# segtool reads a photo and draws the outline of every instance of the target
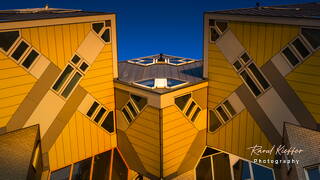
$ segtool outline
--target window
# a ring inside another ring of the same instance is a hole
[[[147,99],[136,95],[131,94],[130,97],[130,98],[126,105],[122,108],[122,112],[124,116],[130,124],[132,121],[132,120],[136,118],[137,116],[142,110],[146,105],[147,103]]]
[[[51,173],[50,178],[50,180],[68,180],[70,175],[70,171],[71,167],[69,166],[66,167],[58,170],[57,170]]]
[[[96,101],[95,101],[90,108],[87,113],[88,118],[89,117],[92,117],[93,114],[96,110],[99,105]]]
[[[120,154],[116,148],[114,149],[113,158],[112,175],[112,180],[124,180],[128,179],[128,169]]]
[[[253,163],[251,163],[253,172],[254,179],[267,179],[274,180],[274,177],[273,170],[269,168],[264,167],[260,165]]]
[[[155,80],[153,79],[148,79],[150,80],[146,80],[135,82],[138,84],[148,88],[154,88],[155,84]]]
[[[134,84],[147,88],[151,89],[160,88],[168,88],[166,89],[176,88],[181,86],[187,84],[187,82],[170,78],[154,78],[156,79],[151,79],[145,80],[134,82]]]
[[[185,106],[188,102],[191,97],[191,94],[186,94],[186,95],[175,98],[175,104],[179,107],[182,112]]]
[[[101,125],[101,127],[107,130],[108,132],[113,133],[114,131],[114,114],[112,110],[111,113],[110,111],[104,120]]]
[[[39,55],[38,51],[37,53],[33,48],[31,51],[27,56],[23,62],[22,65],[23,66],[28,69],[33,63]]]
[[[106,43],[110,43],[111,41],[111,37],[110,33],[111,29],[111,22],[109,19],[108,21],[96,23],[93,23],[92,26],[93,31]]]
[[[97,155],[94,158],[94,162],[92,178],[93,180],[108,179],[109,179],[110,175],[110,171],[111,157],[111,150]]]
[[[202,157],[204,157],[215,154],[220,152],[220,151],[213,149],[209,147],[206,147],[206,148],[203,154],[202,153]]]
[[[0,32],[0,49],[1,49],[6,52],[10,49],[20,36],[20,35],[19,31],[9,31],[7,32]]]
[[[92,158],[88,158],[88,159],[83,160],[73,165],[72,178],[73,179],[81,179],[85,180],[86,179],[90,179],[90,173]]]
[[[212,177],[212,170],[211,161],[211,157],[208,157],[201,159],[199,163],[196,168],[196,179],[199,180],[210,180],[214,179]]]
[[[183,81],[178,80],[169,78],[167,78],[167,87],[171,88],[179,86],[185,84],[185,82]]]
[[[258,96],[267,90],[270,86],[269,82],[266,79],[260,70],[254,63],[246,51],[232,64],[236,71],[237,71],[247,87],[248,87],[255,96]]]
[[[183,112],[185,116],[193,122],[197,119],[201,111],[201,109],[199,105],[191,98],[191,94],[188,94],[178,97],[175,98],[175,103],[179,109]]]
[[[101,107],[97,115],[95,116],[94,120],[96,123],[100,123],[99,122],[106,111],[106,109],[102,107]]]
[[[159,55],[157,55],[140,58],[129,60],[128,61],[129,63],[142,65],[143,66],[147,66],[155,64],[167,64],[176,66],[183,65],[189,63],[195,62],[196,60],[180,57],[172,56],[161,54]]]
[[[302,27],[301,32],[302,34],[310,44],[313,48],[314,49],[316,49],[320,47],[320,29],[303,28]]]
[[[54,90],[64,98],[68,98],[71,93],[75,88],[79,82],[80,80],[84,75],[89,66],[88,63],[86,63],[84,59],[80,58],[78,55],[74,55],[71,61],[73,63],[69,63],[64,70],[60,75],[55,83],[52,88]]]
[[[11,56],[11,57],[17,61],[19,61],[22,56],[27,50],[30,46],[24,41],[21,41],[20,43],[14,51]]]
[[[216,110],[209,110],[209,131],[212,132],[213,132],[218,129],[221,125],[225,123],[229,120],[233,118],[237,113],[229,101],[230,100],[225,100],[224,102],[218,105],[215,109]]]
[[[209,111],[209,131],[213,132],[221,126],[222,124],[219,119],[216,115],[214,111],[210,110]]]
[[[233,166],[234,180],[241,180],[252,179],[250,171],[249,163],[246,161],[240,160],[236,162]]]
[[[308,167],[305,169],[306,173],[307,180],[319,180],[320,178],[320,165],[315,165],[317,166]]]
[[[286,46],[281,52],[281,53],[289,63],[293,67],[297,66],[298,64],[304,60],[311,54],[311,50],[309,48],[306,44],[307,43],[305,39],[309,39],[307,37],[303,38],[300,36],[298,36],[298,37]],[[306,36],[308,36],[305,31],[303,31],[302,32],[302,37],[304,32]]]
[[[225,21],[214,20],[210,19],[209,22],[210,34],[209,32],[210,36],[210,42],[214,42],[220,38],[223,34],[224,33],[225,33],[228,28],[228,23]]]

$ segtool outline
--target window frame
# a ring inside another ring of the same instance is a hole
[[[21,31],[20,29],[15,29],[17,30],[4,30],[0,31],[1,32],[6,32],[17,31],[19,32],[19,36],[14,42],[8,50],[9,51],[4,51],[1,47],[0,50],[3,54],[10,56],[8,57],[11,57],[11,55],[8,55],[12,52],[13,48],[14,50],[15,48],[18,43],[22,38]]]
[[[15,61],[18,64],[20,64],[22,60],[23,59],[24,59],[26,55],[32,47],[30,43],[29,43],[25,40],[21,38],[17,38],[20,40],[16,43],[15,41],[16,44],[11,47],[12,48],[10,52],[8,49],[8,57]],[[28,46],[28,47],[22,54],[18,60],[14,59],[12,56],[15,51],[22,42],[26,43]]]
[[[97,37],[105,44],[111,44],[112,42],[112,29],[110,24],[110,26],[106,26],[106,21],[109,21],[107,20],[103,21],[99,21],[91,23],[91,24],[90,28],[93,33],[96,34]],[[101,36],[102,36],[102,34],[106,31],[104,30],[109,29],[110,41],[111,42],[107,42],[103,40]],[[95,23],[103,23],[103,26],[99,33],[96,33],[94,29],[93,28],[93,24],[97,24]],[[110,22],[112,21],[110,20],[109,20]]]
[[[39,58],[40,58],[41,54],[39,51],[32,47],[31,47],[22,59],[20,59],[19,65],[20,63],[21,67],[27,71],[31,70],[34,65],[35,65]],[[22,65],[28,56],[33,50],[37,52],[38,54],[38,55],[30,66],[31,67],[27,68],[26,67]]]
[[[292,48],[295,52],[295,54],[297,54],[299,58],[297,59],[301,60],[300,62],[302,63],[303,61],[307,59],[311,56],[313,51],[312,48],[309,47],[304,40],[304,38],[301,38],[300,34],[289,43]],[[298,38],[305,48],[309,51],[309,53],[304,59],[301,55],[299,51],[292,43],[297,40]],[[300,64],[299,62],[298,64],[296,65]]]
[[[208,32],[209,36],[208,36],[209,38],[209,43],[214,43],[220,40],[223,35],[230,29],[229,25],[229,21],[224,20],[210,19],[209,20],[209,21],[212,20],[214,21],[214,25],[213,26],[208,23],[209,30],[209,34]],[[223,22],[227,23],[227,27],[224,32],[221,31],[217,25],[216,26],[217,21],[219,22]],[[214,28],[217,33],[218,33],[219,37],[214,41],[211,40],[211,28]]]
[[[129,97],[129,99],[121,109],[122,110],[120,110],[123,117],[125,118],[129,125],[132,124],[142,111],[147,107],[148,103],[148,98],[145,97],[140,95],[132,94],[130,92]],[[142,109],[140,111],[139,108],[134,101],[131,96],[132,95],[137,96],[143,98],[145,98],[147,102],[146,103]],[[128,106],[129,102],[131,104],[137,114],[136,116],[133,115],[129,107]],[[124,109],[125,109],[130,117],[132,121],[130,122],[127,118],[125,114],[124,116],[123,110]]]
[[[316,164],[312,165],[303,167],[306,179],[309,180],[310,180],[308,172],[308,169],[315,168],[313,167],[318,167],[319,172],[320,170],[320,164]]]
[[[303,39],[304,43],[305,41],[305,45],[306,43],[311,50],[312,50],[311,53],[311,55],[313,51],[314,52],[320,49],[320,46],[316,47],[318,48],[313,48],[313,47],[309,41],[307,39],[302,33],[302,29],[304,28],[305,29],[316,29],[320,31],[320,28],[318,27],[310,27],[302,26],[299,31],[300,38]]]
[[[210,115],[210,111],[212,111],[216,116],[218,120],[221,124],[220,126],[213,131],[210,131],[210,128],[207,128],[207,130],[209,133],[213,133],[220,129],[225,123],[218,115],[216,111],[214,109],[208,108],[208,115],[207,113],[208,119],[208,127],[210,127],[210,119],[211,119]]]

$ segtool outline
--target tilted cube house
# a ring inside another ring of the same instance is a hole
[[[46,8],[10,10],[0,10],[0,179],[112,179],[195,179],[236,180],[253,179],[258,180],[281,179],[314,180],[320,177],[320,46],[320,2],[294,5],[269,6],[209,12],[204,13],[204,39],[203,60],[163,54],[152,55],[118,62],[117,51],[116,19],[114,13],[92,12],[78,10]],[[267,150],[281,146],[304,150],[300,153],[286,154],[267,153],[255,154],[249,148],[257,145]],[[299,160],[299,163],[286,164],[269,162],[281,160]]]

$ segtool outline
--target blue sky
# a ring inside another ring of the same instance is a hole
[[[117,15],[118,53],[119,60],[124,60],[161,53],[198,59],[202,59],[203,16],[203,12],[208,11],[228,9],[239,8],[254,7],[257,1],[251,0],[112,0],[79,0],[75,1],[67,0],[29,0],[25,1],[19,0],[11,0],[1,4],[1,9],[13,9],[28,8],[43,7],[47,1],[50,7],[59,8],[81,9],[95,11],[115,12]],[[302,0],[284,0],[280,1],[274,0],[259,1],[262,5],[272,5],[311,2],[316,1]]]

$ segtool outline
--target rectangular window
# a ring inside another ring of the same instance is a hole
[[[72,178],[73,179],[89,180],[90,178],[90,174],[92,158],[88,158],[88,159],[83,160],[73,165]]]
[[[238,71],[242,68],[242,64],[237,60],[238,61],[235,61],[234,65],[233,63],[234,68]]]
[[[290,47],[286,47],[282,52],[282,53],[290,63],[293,67],[297,65],[299,62],[298,58],[294,55],[294,53],[288,48]]]
[[[98,180],[105,179],[109,179],[110,175],[110,171],[111,157],[111,150],[97,155],[94,158],[94,163],[92,175],[92,180]]]
[[[33,63],[39,55],[40,54],[35,51],[36,50],[31,50],[31,51],[24,61],[23,60],[22,66],[23,66],[28,69]]]
[[[222,124],[219,120],[215,113],[213,112],[215,111],[210,110],[209,113],[209,131],[213,132],[221,126]]]
[[[228,111],[231,116],[233,116],[237,113],[236,112],[228,100],[226,100],[223,104]]]
[[[18,61],[24,53],[29,47],[29,45],[23,41],[22,40],[11,56],[12,58]]]
[[[251,64],[248,66],[250,70],[255,77],[259,82],[265,91],[269,86],[270,88],[270,85],[269,84],[264,77],[255,65],[256,64],[251,63],[253,64]]]
[[[292,42],[292,44],[299,53],[303,59],[307,57],[310,53],[310,52],[305,46],[299,38],[298,38]]]
[[[189,116],[191,112],[195,106],[196,105],[195,102],[192,101],[189,107],[186,112],[186,116]]]
[[[244,54],[240,56],[240,58],[243,62],[245,65],[250,59],[249,55],[245,52]]]
[[[198,107],[194,113],[191,119],[192,122],[194,122],[198,116],[201,110],[199,107]]]
[[[68,97],[71,92],[77,84],[82,76],[80,73],[76,72],[75,74],[68,84],[65,88],[61,95],[66,98]]]
[[[131,103],[130,100],[127,105],[132,115],[135,117],[137,116],[137,113],[135,109]]]
[[[59,77],[55,84],[54,83],[53,89],[57,91],[59,91],[65,82],[71,74],[74,69],[72,66],[68,65],[63,72]]]
[[[83,62],[79,68],[81,69],[79,70],[83,70],[81,71],[85,72],[89,66],[87,63]]]
[[[260,95],[261,93],[261,92],[255,83],[251,78],[246,71],[241,72],[240,74],[243,79],[245,83],[251,90],[254,94],[256,96]]]
[[[129,123],[133,122],[132,121],[132,118],[131,117],[125,107],[124,109],[123,107],[122,112]]]
[[[219,114],[224,121],[228,121],[229,119],[228,115],[226,113],[222,107],[223,106],[220,106],[216,109]]]
[[[106,111],[106,109],[102,107],[101,108],[96,116],[95,115],[94,121],[98,123],[99,123],[100,120]]]
[[[67,166],[67,167],[57,170],[51,173],[50,178],[50,180],[68,180],[70,175],[70,168],[71,170],[70,166]]]
[[[99,105],[100,104],[95,101],[90,108],[87,113],[88,118],[89,117],[92,117],[93,114],[96,110]]]
[[[0,32],[0,49],[4,50],[5,52],[9,52],[8,51],[19,37],[20,35],[19,31],[11,31],[7,32]]]
[[[76,66],[81,59],[78,55],[74,55],[72,59],[71,60]]]

